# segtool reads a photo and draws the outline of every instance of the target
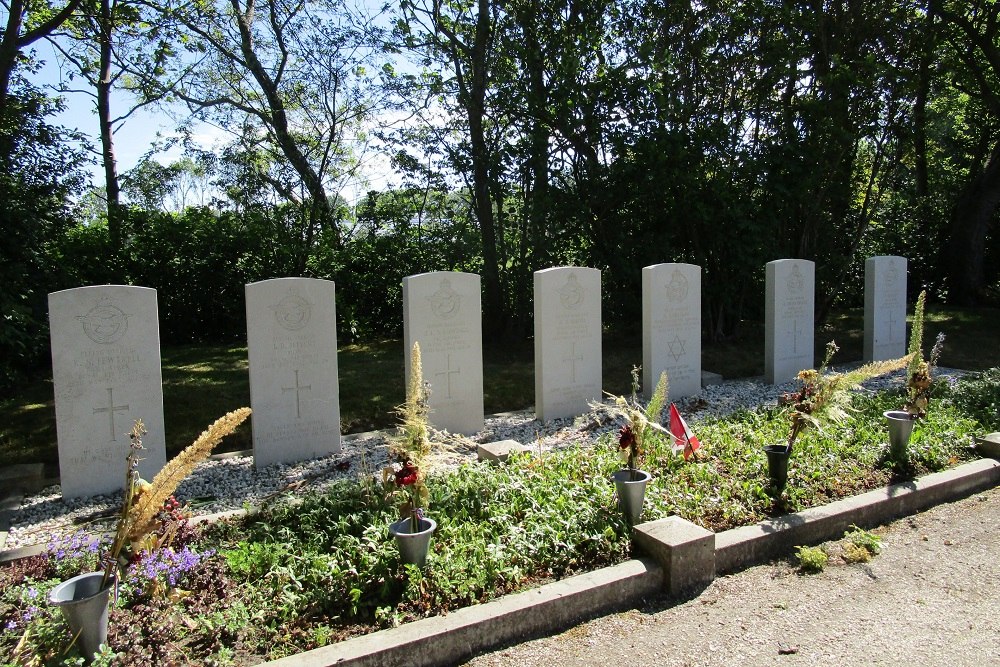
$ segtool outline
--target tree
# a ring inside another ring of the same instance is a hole
[[[977,138],[967,183],[956,202],[940,256],[940,269],[945,274],[949,302],[955,305],[976,305],[984,299],[986,290],[985,254],[987,240],[995,226],[997,209],[1000,204],[1000,141],[996,138],[1000,123],[1000,5],[991,0],[934,0],[930,3],[929,12],[941,20],[941,33],[946,52],[951,84],[974,100],[978,109]]]
[[[219,0],[205,3],[168,3],[165,9],[186,49],[184,55],[172,61],[165,75],[146,83],[154,90],[184,102],[197,117],[233,130],[243,154],[264,154],[267,163],[284,165],[295,179],[273,178],[268,169],[256,172],[288,201],[298,203],[307,214],[305,243],[310,244],[321,229],[327,232],[334,243],[338,243],[337,206],[329,191],[339,190],[338,182],[358,167],[351,150],[355,134],[380,106],[379,96],[369,96],[367,67],[375,51],[376,29],[335,0],[300,2],[296,0]]]
[[[429,63],[435,61],[445,74],[441,81],[460,113],[466,145],[463,158],[454,155],[453,161],[468,159],[468,168],[457,170],[469,176],[473,208],[479,227],[482,242],[485,328],[487,338],[494,340],[504,335],[507,321],[501,281],[498,247],[499,239],[496,211],[504,206],[503,195],[498,193],[496,171],[496,145],[491,145],[488,115],[488,102],[496,59],[496,29],[500,8],[494,0],[463,0],[447,3],[440,0],[426,0],[418,3],[405,0],[400,3],[403,19],[399,26],[403,31],[406,45],[423,53]]]
[[[14,74],[4,114],[0,115],[0,223],[4,238],[0,248],[0,312],[0,391],[9,388],[18,377],[44,360],[47,340],[46,293],[69,286],[62,280],[67,267],[60,261],[59,244],[72,224],[73,214],[70,197],[82,188],[81,155],[68,147],[68,132],[47,122],[47,117],[59,109],[57,104]]]
[[[68,79],[59,83],[61,92],[75,92],[92,96],[97,114],[107,207],[108,228],[113,252],[120,253],[123,245],[123,216],[120,185],[114,139],[115,130],[139,109],[158,100],[154,99],[138,100],[117,117],[112,108],[112,90],[124,88],[123,83],[128,72],[148,74],[154,71],[170,51],[169,45],[158,36],[157,20],[152,9],[133,0],[88,0],[73,19],[67,22],[62,30],[54,32],[49,39],[71,69]],[[81,90],[73,86],[77,77],[82,78],[90,87]],[[149,41],[156,46],[148,52],[142,45]]]
[[[3,0],[2,5],[8,12],[7,21],[0,40],[0,116],[5,114],[8,104],[8,96],[12,78],[22,51],[39,40],[48,36],[60,27],[77,9],[84,0],[68,0],[65,5],[53,7],[43,0]]]

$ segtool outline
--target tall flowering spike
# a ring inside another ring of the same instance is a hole
[[[155,523],[156,514],[161,510],[165,501],[173,494],[177,487],[194,469],[198,463],[206,459],[216,445],[226,436],[230,434],[251,415],[251,409],[244,407],[228,413],[217,420],[190,445],[166,465],[154,478],[149,488],[145,490],[131,509],[128,519],[129,527],[128,534],[131,539],[140,540]]]
[[[918,371],[923,360],[922,344],[925,314],[926,290],[922,290],[915,305],[910,337],[907,352],[910,357],[909,365],[907,374],[911,376]]]

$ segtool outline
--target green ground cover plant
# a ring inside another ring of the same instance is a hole
[[[398,510],[376,482],[343,480],[306,496],[286,495],[238,520],[217,523],[199,531],[185,531],[174,544],[191,558],[165,564],[157,573],[169,583],[166,594],[152,597],[146,584],[123,582],[119,604],[112,609],[110,651],[97,664],[244,664],[300,652],[349,637],[474,604],[547,581],[623,561],[631,555],[629,529],[617,508],[609,475],[620,466],[617,431],[609,430],[596,444],[516,457],[505,467],[470,463],[434,476],[430,485],[432,516],[439,523],[426,569],[400,565],[387,525],[398,517]],[[937,382],[934,410],[915,429],[905,467],[889,459],[881,412],[900,401],[902,386],[876,395],[855,394],[846,420],[808,431],[799,439],[785,494],[777,500],[768,495],[764,444],[784,439],[788,415],[778,408],[752,410],[691,423],[703,445],[687,462],[664,447],[651,446],[646,464],[654,475],[647,492],[643,521],[676,514],[715,531],[750,524],[777,513],[800,510],[889,483],[949,467],[976,456],[971,444],[984,425],[963,408],[970,393],[1000,391],[1000,374],[990,372],[953,386]],[[73,664],[77,657],[60,618],[42,601],[58,579],[94,565],[89,539],[83,536],[52,546],[50,553],[0,567],[0,655],[13,664]]]

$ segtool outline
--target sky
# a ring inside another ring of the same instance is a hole
[[[123,174],[135,167],[155,142],[164,143],[167,139],[178,137],[177,124],[166,112],[151,106],[137,111],[114,129],[114,143],[118,174]],[[94,97],[83,92],[61,93],[66,109],[52,118],[54,123],[83,132],[89,139],[87,146],[92,153],[92,161],[87,170],[91,175],[91,183],[96,186],[104,185],[103,167],[100,158],[100,142],[97,112]],[[351,182],[339,193],[351,204],[358,203],[370,189],[383,189],[395,183],[388,159],[379,153],[363,156],[363,181]],[[51,87],[50,94],[55,94],[55,87],[61,78],[55,49],[45,41],[36,44],[35,51],[37,57],[45,62],[44,68],[33,79],[36,85]],[[205,123],[197,123],[193,129],[192,140],[201,148],[210,150],[221,146],[230,136],[224,129]],[[116,116],[128,110],[131,104],[130,96],[122,92],[112,92],[112,114]],[[169,150],[156,153],[153,157],[164,166],[182,158],[182,149],[177,145]]]

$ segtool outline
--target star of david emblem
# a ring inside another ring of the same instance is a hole
[[[685,341],[681,340],[678,335],[675,335],[674,339],[668,342],[669,356],[673,358],[673,359],[676,364],[685,353]]]

